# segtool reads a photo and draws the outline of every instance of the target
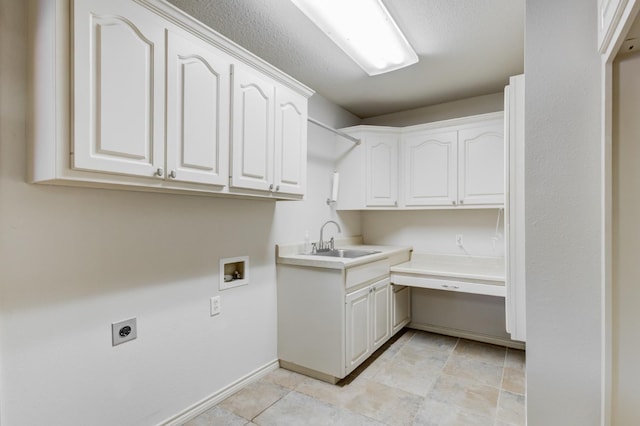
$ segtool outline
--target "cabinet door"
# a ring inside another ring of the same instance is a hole
[[[366,179],[366,204],[371,207],[382,206],[397,206],[397,192],[398,188],[397,177],[397,154],[398,150],[397,137],[394,133],[365,133]]]
[[[276,91],[275,149],[274,174],[274,191],[279,192],[298,195],[304,195],[306,187],[307,141],[307,100],[302,96],[284,87],[278,87]]]
[[[274,137],[273,127],[274,119],[274,104],[275,88],[273,83],[250,69],[234,64],[232,80],[233,100],[232,123],[232,162],[231,183],[233,187],[267,191],[273,189]]]
[[[392,334],[394,334],[401,330],[404,326],[410,322],[411,312],[410,287],[392,285]]]
[[[458,195],[460,204],[468,205],[489,204],[497,204],[502,205],[504,201],[504,125],[502,120],[472,128],[459,131],[458,139],[459,179]]]
[[[228,165],[230,90],[230,62],[228,58],[203,41],[191,35],[183,36],[168,32],[167,65],[167,157],[166,161],[168,178],[173,180],[225,186],[228,181]]]
[[[370,327],[372,315],[371,309],[370,296],[371,287],[367,287],[349,294],[346,297],[346,375],[350,372],[370,355],[372,346],[371,341],[371,331]]]
[[[76,169],[153,177],[157,170],[164,167],[164,28],[159,17],[133,2],[121,0],[108,1],[92,0],[79,0],[74,2],[73,15],[73,117],[72,168]]]
[[[456,147],[457,131],[439,132],[427,131],[419,133],[407,135],[402,142],[403,154],[403,188],[405,206],[429,206],[434,205],[449,206],[457,204],[457,151]]]
[[[376,350],[391,337],[391,287],[389,277],[372,286],[371,296],[372,308],[372,352]]]

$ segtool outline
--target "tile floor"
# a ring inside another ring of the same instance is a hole
[[[525,355],[523,351],[415,330],[406,330],[402,335],[372,356],[376,359],[362,367],[336,386],[279,368],[241,390],[198,417],[188,422],[186,426],[225,425],[345,425],[349,426],[366,425],[480,425],[501,426],[525,424]]]

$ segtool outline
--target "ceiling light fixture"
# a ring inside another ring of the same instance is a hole
[[[371,76],[396,70],[418,62],[418,57],[391,16],[381,0],[290,0],[361,67]]]

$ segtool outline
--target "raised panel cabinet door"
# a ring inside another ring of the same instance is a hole
[[[77,169],[139,176],[160,177],[158,170],[164,168],[164,57],[165,53],[164,30],[161,20],[154,14],[133,2],[121,0],[108,1],[90,0],[76,0],[73,9],[73,105],[72,168]]]
[[[275,130],[274,182],[275,186],[274,191],[289,194],[304,195],[306,189],[307,157],[307,99],[300,95],[284,87],[278,87],[276,91]]]
[[[274,105],[275,87],[273,83],[254,72],[241,66],[233,65],[233,71],[232,96],[233,100],[232,119],[232,158],[231,187],[268,191],[274,189],[273,176],[274,150]]]
[[[372,351],[374,351],[387,341],[391,336],[391,291],[390,280],[387,278],[372,286],[372,329]]]
[[[180,35],[168,31],[167,64],[167,156],[166,161],[167,175],[170,180],[224,186],[228,184],[229,144],[230,76],[231,63],[228,57],[202,40],[188,34]]]
[[[406,135],[402,143],[403,161],[403,174],[404,205],[409,207],[416,206],[453,206],[457,204],[457,131],[451,131],[439,132],[429,131]]]
[[[397,206],[398,181],[397,180],[397,160],[398,144],[396,134],[373,133],[365,133],[366,182],[366,205],[372,207],[393,206]]]
[[[372,315],[371,312],[370,293],[371,287],[367,287],[349,294],[346,297],[346,372],[347,374],[355,368],[371,354],[371,331],[370,327]]]
[[[403,287],[396,288],[397,286],[393,286],[392,295],[392,334],[394,334],[402,329],[407,324],[410,322],[411,310],[410,291],[410,287],[403,286]]]
[[[458,135],[459,183],[458,194],[460,203],[465,205],[494,204],[500,205],[504,204],[504,177],[505,173],[504,164],[504,127],[502,119],[494,122],[470,129],[461,130]]]

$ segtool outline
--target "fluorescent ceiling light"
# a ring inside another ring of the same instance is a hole
[[[389,13],[381,0],[290,0],[360,66],[370,75],[376,75],[392,71],[418,62],[418,57]]]

